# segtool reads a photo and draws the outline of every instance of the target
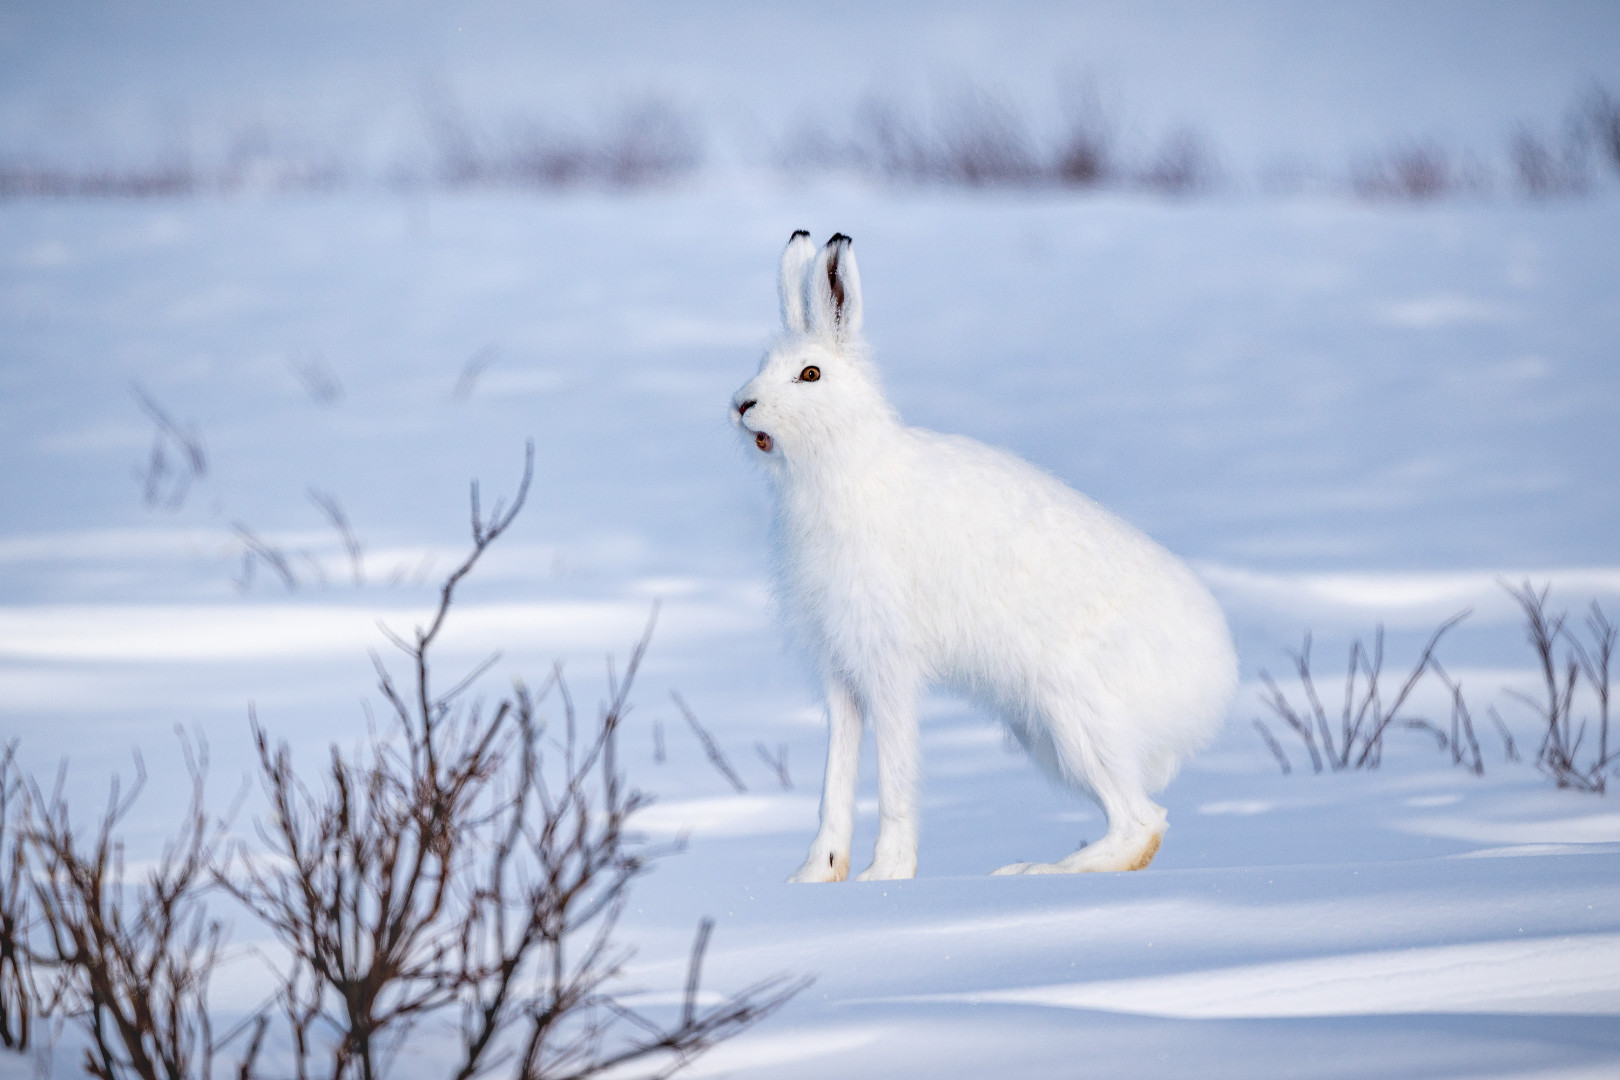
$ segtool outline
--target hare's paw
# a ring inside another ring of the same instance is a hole
[[[829,853],[822,854],[812,853],[803,865],[787,879],[789,883],[826,883],[843,881],[847,878],[849,870],[849,858],[847,854]]]
[[[994,871],[992,875],[1049,874],[1132,871],[1145,868],[1157,853],[1162,839],[1162,831],[1144,831],[1136,835],[1127,837],[1106,837],[1101,841],[1086,846],[1061,861],[1050,863],[1014,863]]]
[[[856,881],[883,881],[915,878],[916,869],[915,859],[905,860],[887,860],[878,859],[869,868],[858,875]]]
[[[992,872],[992,876],[1033,875],[1055,874],[1084,872],[1088,869],[1103,869],[1077,866],[1071,864],[1070,859],[1055,863],[1031,863],[1025,862],[1010,864]]]

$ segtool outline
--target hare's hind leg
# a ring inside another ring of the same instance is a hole
[[[820,826],[804,864],[787,880],[794,883],[844,881],[849,873],[856,779],[862,732],[861,710],[853,692],[840,680],[829,676],[825,681],[829,726],[829,745],[820,816]]]
[[[1167,811],[1152,801],[1143,782],[1140,764],[1127,756],[1102,753],[1087,731],[1078,725],[1066,725],[1052,729],[1054,747],[1065,766],[1092,793],[1107,816],[1107,829],[1103,838],[1054,863],[1015,863],[996,870],[995,874],[1047,874],[1138,870],[1146,867],[1157,852],[1167,825]]]
[[[918,762],[917,680],[908,673],[893,673],[867,697],[869,719],[873,727],[877,756],[879,799],[879,823],[873,863],[856,878],[861,881],[904,879],[915,877],[917,863],[918,823],[915,805]]]

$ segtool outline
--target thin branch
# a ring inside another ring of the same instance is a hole
[[[343,387],[334,370],[317,354],[303,359],[289,358],[288,365],[309,397],[319,405],[332,406],[340,402],[343,396]]]
[[[1291,774],[1291,764],[1281,746],[1269,729],[1260,718],[1254,718],[1253,723],[1261,737],[1276,759],[1284,776]]]
[[[792,790],[793,786],[788,767],[788,743],[779,743],[774,755],[762,741],[755,744],[756,753],[773,773],[784,791]]]
[[[46,1011],[35,975],[33,957],[26,938],[33,919],[29,903],[30,888],[25,839],[26,786],[16,764],[17,740],[13,739],[0,750],[0,1046],[19,1052],[29,1049],[34,1019]]]
[[[310,488],[307,493],[309,498],[321,511],[331,526],[338,532],[350,562],[352,579],[355,586],[363,586],[365,579],[364,556],[363,545],[354,531],[343,508],[335,496]]]
[[[1503,741],[1505,759],[1510,762],[1518,762],[1522,759],[1517,749],[1513,735],[1494,706],[1490,706],[1487,710],[1495,725]]]
[[[285,588],[290,592],[298,590],[299,582],[284,552],[278,547],[263,540],[244,524],[238,522],[233,524],[233,529],[243,544],[246,557],[256,559],[263,562],[271,568],[281,580]]]
[[[193,428],[182,425],[138,384],[133,384],[131,389],[139,404],[155,427],[154,443],[146,466],[136,474],[142,485],[143,500],[148,507],[162,503],[168,510],[176,510],[183,504],[193,482],[207,476],[207,459],[200,438]],[[184,467],[176,472],[169,465],[167,449],[171,444],[179,456]],[[167,482],[168,494],[163,494]]]
[[[1526,638],[1536,656],[1542,677],[1544,700],[1540,702],[1514,689],[1507,692],[1535,711],[1544,728],[1536,759],[1538,767],[1552,777],[1558,786],[1599,793],[1605,792],[1611,760],[1609,748],[1609,670],[1617,632],[1594,601],[1585,625],[1593,640],[1589,649],[1567,626],[1565,613],[1551,614],[1547,608],[1550,585],[1536,590],[1528,581],[1516,588],[1504,581],[1499,583],[1518,602],[1524,615]],[[1575,694],[1583,674],[1598,701],[1597,752],[1582,763],[1582,745],[1589,726],[1584,719],[1577,725],[1573,716]],[[1557,642],[1565,642],[1565,656],[1557,656]]]
[[[1472,726],[1459,687],[1450,684],[1434,655],[1442,637],[1472,612],[1470,608],[1444,621],[1431,635],[1411,671],[1391,702],[1385,705],[1381,685],[1384,657],[1384,629],[1377,627],[1370,651],[1357,638],[1349,650],[1337,739],[1315,687],[1311,663],[1312,637],[1306,632],[1301,650],[1290,653],[1306,703],[1303,709],[1296,708],[1269,673],[1261,669],[1262,703],[1297,734],[1309,752],[1314,772],[1322,773],[1324,762],[1333,770],[1376,768],[1380,762],[1384,735],[1399,719],[1406,702],[1425,673],[1433,668],[1453,689],[1456,739],[1423,720],[1409,720],[1405,726],[1428,729],[1439,738],[1442,747],[1459,746],[1473,739]],[[1257,719],[1254,726],[1287,774],[1289,765],[1268,726]],[[1475,743],[1469,767],[1482,771]]]
[[[716,741],[700,722],[678,693],[672,690],[671,696],[680,711],[699,740],[711,765],[729,782],[738,793],[746,792],[746,786],[733,768]]]
[[[452,400],[462,402],[471,397],[481,376],[500,354],[495,343],[488,343],[473,353],[463,365],[451,393]]]

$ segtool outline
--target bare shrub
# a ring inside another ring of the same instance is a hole
[[[1562,140],[1556,140],[1539,129],[1527,124],[1519,126],[1509,141],[1509,154],[1517,187],[1522,194],[1535,199],[1559,198],[1583,194],[1589,187],[1586,147],[1578,129],[1573,128]]]
[[[1465,767],[1477,775],[1483,775],[1484,769],[1481,751],[1474,731],[1471,714],[1463,694],[1461,682],[1452,678],[1437,658],[1430,658],[1430,669],[1446,687],[1451,696],[1449,731],[1428,720],[1420,718],[1408,721],[1408,726],[1428,731],[1435,736],[1442,751],[1448,751],[1453,764]]]
[[[1113,181],[1122,169],[1117,159],[1116,128],[1089,87],[1063,100],[1064,121],[1055,134],[1041,135],[1028,110],[1012,99],[966,83],[922,111],[875,98],[865,101],[856,113],[851,142],[842,146],[818,127],[809,126],[796,143],[788,164],[838,168],[851,165],[887,181],[972,187],[1097,187]]]
[[[491,708],[465,697],[494,657],[442,692],[434,688],[430,655],[449,614],[457,587],[523,506],[532,475],[532,444],[516,496],[483,518],[473,486],[473,549],[446,580],[430,624],[395,643],[407,656],[409,675],[401,682],[375,657],[379,688],[391,711],[390,724],[356,752],[331,751],[324,787],[313,791],[295,775],[290,749],[253,721],[261,778],[271,812],[258,828],[267,853],[236,848],[218,880],[272,930],[292,959],[279,976],[278,1006],[301,1079],[317,1057],[332,1077],[376,1080],[414,1036],[449,1026],[457,1035],[451,1075],[464,1080],[500,1067],[519,1080],[589,1076],[637,1063],[662,1077],[717,1042],[770,1014],[807,984],[781,977],[766,980],[706,1008],[696,1004],[701,966],[713,924],[702,922],[693,946],[682,1009],[668,1024],[631,1009],[610,990],[628,955],[612,941],[630,886],[662,851],[641,846],[628,831],[628,819],[649,800],[625,784],[617,762],[617,736],[652,628],[636,645],[621,679],[610,672],[609,698],[595,724],[583,732],[560,669],[535,693],[519,682]],[[551,731],[538,709],[551,696],[559,702],[561,731]]]
[[[1611,753],[1609,743],[1610,672],[1618,631],[1594,600],[1585,620],[1588,642],[1567,626],[1567,614],[1550,612],[1547,607],[1549,586],[1537,591],[1526,581],[1518,589],[1503,584],[1524,611],[1526,637],[1537,657],[1543,681],[1544,697],[1539,701],[1516,691],[1509,692],[1534,710],[1545,729],[1537,755],[1537,765],[1554,779],[1556,785],[1603,794],[1611,767],[1619,754]],[[1596,700],[1598,711],[1593,731],[1586,719],[1574,721],[1574,701],[1583,677]],[[1594,736],[1595,749],[1586,741],[1589,734]],[[1589,748],[1582,761],[1583,743]],[[1561,657],[1558,650],[1560,642],[1565,647]]]
[[[562,188],[590,182],[595,165],[590,149],[579,136],[546,127],[532,120],[512,125],[504,145],[498,150],[492,150],[488,159],[471,176],[463,178],[463,182],[497,181],[521,187],[542,188]]]
[[[1405,681],[1386,705],[1383,695],[1384,631],[1378,626],[1370,650],[1357,638],[1350,648],[1343,700],[1337,728],[1331,723],[1315,687],[1311,664],[1311,635],[1307,633],[1300,651],[1291,655],[1306,701],[1296,708],[1266,669],[1260,673],[1267,690],[1261,701],[1302,739],[1315,772],[1323,772],[1324,764],[1333,771],[1379,767],[1385,734],[1400,718],[1400,712],[1425,672],[1437,667],[1434,654],[1441,637],[1470,614],[1466,610],[1442,623],[1429,639]],[[1483,772],[1466,708],[1453,703],[1453,745],[1462,746],[1464,738],[1472,749],[1468,765]],[[1255,720],[1266,742],[1281,762],[1287,760],[1263,721]],[[1405,725],[1440,730],[1426,721],[1407,719]],[[1455,687],[1455,702],[1460,702],[1460,687]],[[1454,760],[1464,761],[1460,750]]]
[[[304,147],[296,138],[278,137],[261,120],[241,124],[227,135],[218,154],[200,154],[190,149],[113,161],[68,163],[16,159],[0,162],[0,197],[173,198],[212,192],[231,194],[253,191],[332,191],[353,181],[354,166],[335,150]]]
[[[921,182],[931,177],[933,170],[931,159],[933,154],[923,124],[909,113],[892,103],[870,98],[858,108],[854,123],[855,137],[846,155],[854,162],[885,179]],[[837,152],[829,152],[829,160],[837,160]]]
[[[636,188],[667,183],[692,173],[704,160],[704,138],[697,120],[667,101],[651,100],[629,104],[590,123],[568,123],[543,110],[506,119],[477,115],[463,107],[446,88],[432,83],[418,95],[418,111],[428,153],[396,151],[392,162],[378,162],[372,176],[362,175],[360,164],[337,149],[310,144],[253,119],[229,134],[219,152],[200,159],[189,151],[145,163],[137,161],[109,166],[40,163],[21,159],[0,160],[0,197],[147,197],[259,191],[329,191],[364,182],[415,189],[425,185],[450,189],[603,187]]]
[[[210,186],[222,192],[268,191],[275,192],[338,190],[351,180],[353,168],[336,149],[311,147],[302,140],[278,131],[260,117],[240,122],[231,133],[221,158],[210,179]]]
[[[1043,171],[1024,115],[1013,103],[968,86],[938,109],[931,149],[924,167],[931,178],[969,186],[1028,185],[1041,178]]]
[[[390,720],[357,750],[331,749],[323,784],[310,786],[294,771],[292,751],[249,714],[268,811],[256,822],[258,843],[226,842],[226,821],[210,822],[204,808],[205,748],[182,741],[193,792],[180,828],[139,882],[127,881],[120,829],[146,779],[137,755],[137,780],[125,794],[116,779],[97,828],[81,836],[63,794],[65,767],[49,793],[19,774],[12,744],[0,758],[0,1033],[13,1051],[27,1048],[35,1020],[63,1016],[84,1033],[86,1072],[100,1080],[210,1080],[220,1054],[235,1042],[239,1080],[268,1075],[380,1080],[410,1051],[441,1062],[454,1080],[499,1073],[515,1080],[577,1080],[602,1074],[666,1078],[718,1043],[768,1016],[808,985],[809,979],[767,978],[712,1004],[700,1004],[701,974],[714,922],[699,921],[679,1006],[671,1015],[632,1009],[617,984],[630,953],[615,936],[632,884],[664,853],[630,832],[631,817],[651,799],[627,784],[618,764],[618,735],[652,631],[651,618],[621,677],[609,665],[608,698],[594,724],[581,722],[558,666],[536,693],[519,681],[490,708],[471,694],[498,654],[439,690],[430,655],[448,619],[458,586],[521,511],[534,473],[531,442],[516,495],[483,514],[476,482],[471,493],[472,550],[444,581],[431,621],[407,640],[388,633],[409,661],[403,677],[372,657]],[[265,1004],[221,1035],[210,1007],[208,986],[225,953],[225,933],[215,905],[232,897],[269,930],[277,945]],[[549,723],[540,710],[550,699],[557,714]]]
[[[499,134],[474,119],[445,88],[431,84],[423,93],[422,114],[437,159],[436,172],[440,182],[452,188],[499,186],[506,187],[556,188],[584,185],[631,188],[667,183],[693,171],[703,160],[702,139],[695,122],[667,102],[654,100],[626,106],[594,131],[571,130],[549,119],[529,115],[508,121]]]
[[[872,147],[861,145],[857,140],[835,134],[820,118],[801,117],[777,143],[772,156],[775,166],[789,173],[856,171],[869,173],[891,179],[871,152]],[[851,127],[857,131],[875,121],[881,126],[884,118],[869,116],[875,106],[880,115],[887,108],[869,99],[858,108]]]
[[[638,187],[668,182],[692,171],[700,164],[703,156],[700,137],[692,121],[665,102],[649,102],[623,111],[594,154],[598,177],[609,185],[623,187]]]
[[[1119,145],[1118,125],[1089,85],[1068,93],[1060,100],[1061,122],[1052,130],[1035,121],[1037,114],[1012,99],[969,84],[924,109],[908,108],[892,101],[870,98],[857,109],[850,140],[841,142],[817,125],[804,125],[784,161],[791,167],[828,168],[852,167],[888,181],[970,187],[1039,187],[1098,188],[1124,181],[1139,188],[1161,194],[1187,194],[1213,187],[1218,174],[1208,140],[1189,127],[1173,128],[1146,161],[1132,165]]]
[[[1597,87],[1591,91],[1579,110],[1579,122],[1586,135],[1615,171],[1620,174],[1620,98],[1612,94],[1605,88]]]
[[[77,168],[0,161],[0,197],[103,197],[136,198],[174,197],[195,194],[204,187],[202,180],[191,163],[175,162],[119,167],[97,167]]]
[[[446,86],[436,80],[430,80],[418,92],[418,106],[425,132],[432,151],[436,157],[435,169],[439,182],[452,186],[462,186],[486,180],[487,154],[483,135],[470,115]]]
[[[27,871],[26,849],[23,837],[26,789],[16,765],[17,742],[13,740],[0,749],[0,1045],[9,1050],[20,1051],[29,1049],[33,1022],[39,1010],[39,996],[27,940],[31,920],[29,899],[32,884]]]
[[[1428,201],[1456,193],[1473,185],[1469,176],[1454,154],[1436,141],[1404,143],[1365,157],[1352,168],[1351,188],[1358,197],[1371,200]]]
[[[85,1037],[84,1071],[100,1080],[176,1080],[211,1076],[217,1043],[208,1001],[209,982],[222,957],[223,925],[205,901],[224,826],[210,823],[203,806],[207,748],[182,741],[193,787],[191,802],[177,833],[139,884],[126,882],[123,845],[116,832],[144,785],[145,773],[137,756],[137,778],[126,795],[115,777],[103,816],[90,838],[79,838],[62,792],[62,773],[50,794],[31,784],[27,846],[34,865],[29,882],[38,906],[39,942],[28,947],[45,982],[44,1010],[64,1015]],[[244,1060],[240,1066],[245,1076],[252,1062]]]
[[[1191,127],[1181,127],[1171,131],[1137,179],[1140,186],[1162,194],[1179,196],[1197,193],[1213,186],[1217,175],[1213,153],[1204,138]]]
[[[1095,87],[1089,84],[1064,97],[1065,124],[1055,144],[1051,168],[1058,182],[1068,187],[1098,187],[1113,180],[1118,170],[1117,155],[1117,127],[1103,106]]]

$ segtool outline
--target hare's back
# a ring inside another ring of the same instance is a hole
[[[1236,663],[1223,614],[1205,586],[1184,563],[1139,530],[1049,474],[1011,454],[962,438],[920,433],[919,440],[937,496],[919,503],[916,516],[929,537],[918,536],[919,547],[933,550],[933,576],[914,592],[918,629],[942,674],[1011,702],[1033,685],[1077,681],[1127,703],[1136,716],[1160,718],[1151,726],[1173,744],[1203,739],[1218,723],[1236,679]]]
[[[941,604],[979,625],[1009,623],[1025,631],[1063,637],[1083,627],[1087,633],[1121,633],[1134,623],[1147,621],[1157,627],[1168,617],[1205,622],[1218,612],[1204,587],[1181,561],[1132,525],[1038,467],[1010,453],[966,438],[916,431],[917,498],[909,510],[919,534],[917,543],[938,575],[932,586]]]

